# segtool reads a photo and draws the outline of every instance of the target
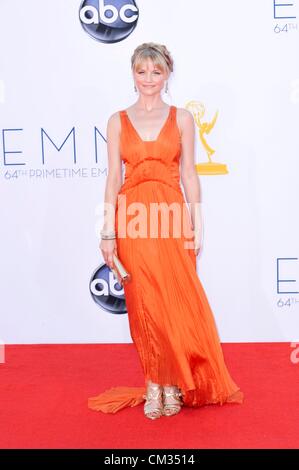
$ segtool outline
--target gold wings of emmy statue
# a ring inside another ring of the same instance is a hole
[[[226,164],[213,162],[211,156],[216,152],[208,144],[205,138],[205,134],[209,134],[214,127],[218,116],[218,110],[215,114],[211,122],[206,122],[202,121],[205,114],[205,108],[203,104],[194,100],[190,101],[186,104],[186,109],[192,112],[195,122],[198,128],[199,136],[200,140],[204,147],[206,151],[208,158],[208,162],[196,164],[196,170],[198,174],[206,175],[217,174],[227,174],[228,172]]]

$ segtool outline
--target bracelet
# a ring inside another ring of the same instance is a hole
[[[115,230],[109,232],[104,230],[101,230],[100,234],[102,239],[114,239],[116,238],[116,234]]]
[[[102,234],[101,239],[109,240],[114,239],[116,239],[116,236],[112,236],[106,235],[108,236],[104,235],[104,237]]]

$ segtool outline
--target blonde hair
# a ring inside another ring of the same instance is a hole
[[[140,65],[142,61],[148,58],[152,59],[153,63],[159,67],[164,71],[168,71],[169,73],[173,71],[173,60],[170,53],[165,45],[152,42],[140,44],[135,50],[131,58],[131,66],[132,70],[136,69]]]

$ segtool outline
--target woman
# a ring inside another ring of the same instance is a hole
[[[113,268],[113,253],[117,254],[131,276],[131,281],[124,285],[125,296],[131,335],[138,352],[145,379],[144,387],[115,387],[89,399],[89,408],[106,412],[115,412],[127,406],[134,406],[145,400],[144,409],[145,416],[151,419],[177,414],[183,405],[196,407],[208,404],[243,401],[243,394],[231,378],[226,367],[213,315],[196,270],[196,257],[201,249],[203,228],[200,206],[201,200],[201,190],[194,162],[194,123],[192,114],[186,109],[168,105],[160,98],[163,87],[167,93],[168,79],[173,69],[173,60],[166,46],[154,43],[144,43],[135,49],[131,61],[135,90],[139,92],[138,100],[127,109],[115,113],[108,119],[107,136],[109,171],[105,192],[105,203],[114,209],[106,213],[100,247],[106,264]],[[152,209],[152,205],[165,207],[160,219]],[[127,166],[123,185],[121,177],[121,160]],[[181,180],[190,210],[189,212],[180,185]],[[165,237],[165,226],[169,231]]]

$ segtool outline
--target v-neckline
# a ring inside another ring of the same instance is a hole
[[[124,109],[125,114],[131,127],[140,141],[143,143],[154,143],[158,141],[160,139],[161,135],[165,128],[170,118],[173,105],[169,105],[169,110],[168,115],[158,134],[157,138],[153,140],[146,140],[142,139],[139,133],[136,129],[131,120],[128,114],[126,109]]]

